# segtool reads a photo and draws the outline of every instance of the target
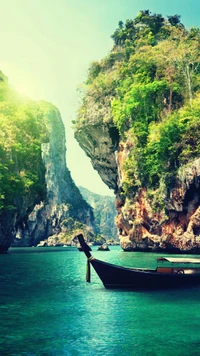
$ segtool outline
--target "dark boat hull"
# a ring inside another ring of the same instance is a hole
[[[85,242],[83,237],[81,233],[78,237],[81,246],[88,260],[88,281],[90,281],[90,270],[89,265],[91,264],[105,287],[106,288],[122,288],[138,290],[145,289],[160,289],[179,288],[200,285],[200,272],[194,270],[192,273],[185,273],[181,274],[177,273],[169,273],[157,272],[157,270],[153,270],[130,268],[122,267],[112,264],[101,261],[92,257],[89,250],[89,246]]]
[[[176,288],[192,286],[200,284],[200,274],[173,274],[159,273],[154,270],[142,270],[132,269],[121,267],[107,263],[101,261],[96,259],[92,259],[91,263],[96,272],[106,288],[116,288],[139,289],[157,289]]]

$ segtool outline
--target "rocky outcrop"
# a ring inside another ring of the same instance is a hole
[[[91,208],[82,197],[78,189],[75,185],[72,179],[69,171],[66,165],[66,153],[65,130],[59,111],[53,106],[49,104],[44,106],[46,123],[49,131],[49,143],[42,143],[42,158],[45,168],[45,178],[47,194],[46,200],[41,202],[35,206],[33,210],[25,221],[17,227],[16,235],[14,239],[13,246],[36,246],[41,240],[45,240],[50,236],[55,234],[58,235],[62,233],[62,231],[66,230],[66,226],[62,225],[63,221],[70,217],[86,225],[93,230],[93,213]]]
[[[129,197],[125,196],[122,191],[122,187],[125,177],[125,173],[123,167],[131,148],[128,139],[124,142],[117,139],[114,141],[112,135],[109,136],[109,128],[105,129],[105,125],[98,127],[98,125],[85,125],[76,132],[75,136],[80,145],[91,159],[93,166],[98,172],[104,182],[111,188],[115,190],[117,215],[116,222],[118,229],[121,247],[126,251],[164,251],[180,253],[200,253],[200,159],[197,159],[186,166],[181,167],[178,172],[174,185],[169,189],[164,188],[149,192],[146,188],[140,188]],[[104,156],[109,164],[102,164]],[[104,134],[106,138],[104,141]]]
[[[80,126],[75,133],[75,137],[78,142],[80,146],[91,159],[91,162],[94,169],[97,170],[104,183],[111,189],[115,191],[117,190],[117,164],[116,160],[115,153],[118,148],[119,138],[118,132],[116,128],[108,124],[96,125],[91,123],[83,127]]]
[[[93,209],[95,222],[94,227],[95,234],[104,236],[107,239],[105,240],[110,239],[117,240],[118,236],[117,228],[115,222],[116,214],[117,214],[115,206],[115,197],[109,196],[103,196],[92,192],[85,188],[81,187],[79,187],[79,189],[83,197]]]
[[[199,186],[200,174],[200,158],[190,164],[180,169],[176,179],[175,186],[168,192],[163,192],[162,198],[166,207],[158,212],[153,211],[152,206],[152,201],[149,197],[146,189],[139,190],[137,196],[129,207],[125,204],[121,206],[118,204],[118,211],[117,224],[120,230],[121,240],[121,245],[124,250],[161,251],[192,253],[200,253],[200,199],[200,190]]]
[[[199,187],[199,168],[200,146],[199,142],[200,128],[199,116],[200,98],[200,85],[191,86],[191,81],[198,82],[197,73],[194,69],[199,66],[198,45],[198,30],[196,36],[193,30],[189,31],[178,20],[166,19],[159,14],[152,14],[148,11],[141,11],[134,20],[129,20],[124,24],[120,21],[118,27],[111,37],[114,42],[110,52],[98,62],[93,62],[89,68],[81,104],[74,123],[75,137],[91,160],[94,167],[107,185],[115,191],[118,215],[116,220],[122,247],[126,250],[186,252],[199,252],[199,208],[200,204]],[[179,62],[180,48],[186,51]],[[109,129],[115,127],[115,135]],[[188,63],[192,63],[193,71]],[[191,36],[194,40],[191,44]]]
[[[13,230],[13,226],[15,226],[16,218],[16,213],[14,212],[9,211],[2,213],[0,216],[0,253],[4,253],[7,252],[7,251],[10,246],[12,239],[13,241],[14,235]]]
[[[100,251],[110,251],[110,250],[107,244],[106,243],[104,244],[100,246],[99,246],[97,250]]]
[[[41,240],[45,241],[50,236],[55,235],[63,238],[72,229],[84,228],[93,231],[93,213],[91,207],[86,203],[72,179],[66,163],[65,129],[59,111],[52,104],[41,101],[35,102],[27,98],[23,98],[17,94],[9,84],[7,78],[0,70],[0,108],[1,120],[0,143],[0,253],[6,252],[11,244],[15,246],[36,246]]]

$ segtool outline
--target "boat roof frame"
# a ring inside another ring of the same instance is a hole
[[[181,258],[177,257],[162,257],[160,258],[157,259],[158,264],[160,262],[169,262],[173,264],[173,263],[177,263],[192,264],[200,264],[200,258],[185,258],[179,257]]]

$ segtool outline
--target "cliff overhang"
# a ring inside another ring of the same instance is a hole
[[[144,187],[139,188],[133,195],[128,197],[123,194],[123,182],[125,177],[124,170],[124,163],[128,156],[129,152],[129,145],[119,140],[119,135],[116,134],[117,139],[114,140],[107,125],[94,125],[90,124],[82,127],[76,131],[75,136],[80,146],[90,158],[92,164],[108,187],[114,190],[116,197],[116,207],[118,214],[116,220],[121,247],[126,251],[145,251],[179,253],[200,253],[200,240],[199,236],[200,232],[200,158],[190,162],[185,166],[180,167],[174,181],[174,186],[164,190],[161,194],[162,207],[159,207],[159,201],[155,205],[157,192],[156,190],[150,195],[148,189]]]

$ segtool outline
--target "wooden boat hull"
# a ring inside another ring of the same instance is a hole
[[[90,263],[94,269],[101,280],[105,288],[121,288],[138,290],[147,289],[161,289],[180,288],[193,286],[200,285],[200,271],[193,271],[193,273],[181,273],[183,274],[175,273],[161,273],[156,270],[129,268],[119,266],[112,264],[96,259],[90,254],[89,250],[89,246],[86,244],[82,235],[79,235],[78,238],[81,246],[84,252],[88,259],[88,266],[87,281],[91,282],[90,281]]]
[[[93,258],[90,262],[96,272],[101,280],[105,288],[115,288],[138,289],[136,290],[145,289],[164,289],[185,287],[192,286],[200,284],[200,274],[169,274],[159,273],[154,270],[147,270],[131,269],[118,266],[107,263]]]

